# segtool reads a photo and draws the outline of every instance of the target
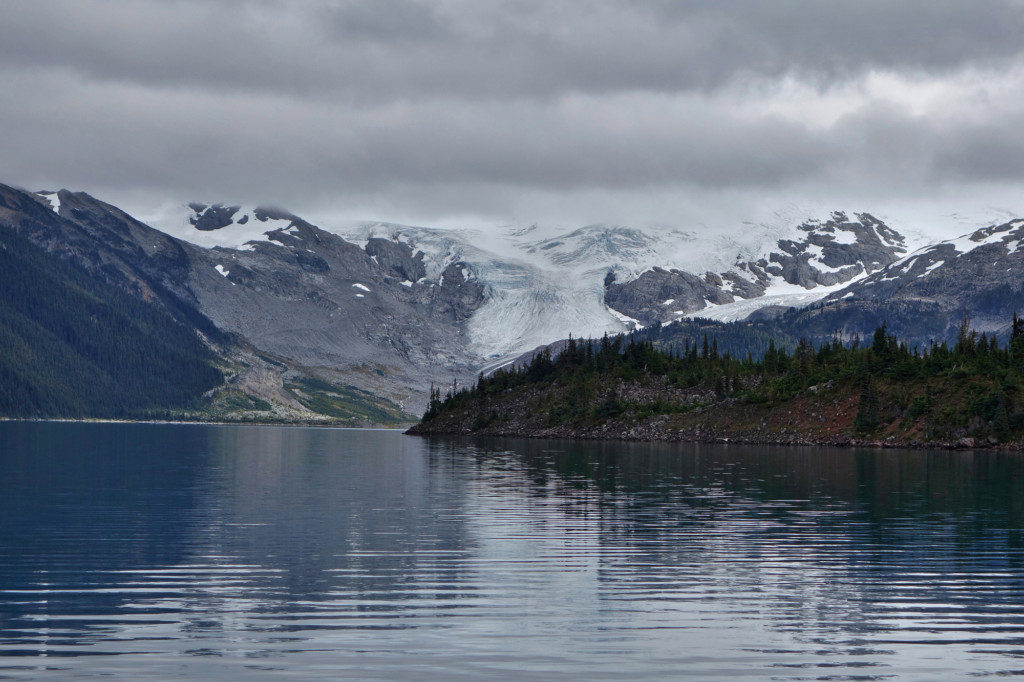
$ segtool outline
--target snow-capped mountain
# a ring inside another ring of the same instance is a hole
[[[823,319],[850,318],[854,310],[862,318],[867,310],[874,317],[887,322],[897,330],[906,329],[908,337],[940,339],[949,334],[967,314],[978,331],[1004,332],[1013,313],[1024,309],[1024,219],[1014,219],[1003,223],[987,226],[953,239],[945,240],[916,250],[905,257],[850,285],[832,293],[815,308],[814,314]]]
[[[175,237],[206,248],[252,249],[257,242],[274,241],[270,236],[279,231],[286,230],[301,219],[285,211],[270,208],[238,205],[208,204],[195,202],[175,208],[153,226]]]
[[[897,260],[906,250],[905,240],[899,233],[868,213],[850,214],[836,211],[827,220],[808,220],[797,226],[790,237],[778,239],[770,250],[753,259],[738,259],[727,269],[718,271],[655,267],[628,281],[620,282],[611,271],[607,284],[606,302],[616,310],[644,324],[667,322],[687,316],[697,316],[723,320],[741,319],[764,305],[806,305],[823,297],[840,286],[867,275]]]
[[[919,345],[955,340],[965,317],[969,318],[971,329],[1000,336],[1008,333],[1013,314],[1024,309],[1024,219],[1016,218],[984,227],[956,238],[939,241],[917,249],[880,269],[842,285],[812,289],[808,295],[826,294],[816,301],[805,301],[794,309],[781,297],[767,296],[713,308],[710,312],[736,311],[733,317],[719,316],[720,321],[743,319],[761,325],[765,333],[791,339],[804,338],[814,341],[824,341],[837,336],[847,341],[868,338],[879,325],[886,324],[889,332],[906,342]],[[707,310],[694,317],[709,317]]]
[[[953,239],[945,240],[919,249],[861,281],[858,291],[861,296],[888,297],[910,286],[923,286],[926,281],[940,281],[950,268],[963,265],[974,260],[975,264],[986,263],[994,258],[998,260],[1017,256],[1024,242],[1024,220],[1015,219],[1008,222],[981,228]],[[1005,279],[1002,273],[1012,270],[1006,263],[992,262],[996,272],[987,273],[987,278]]]
[[[232,371],[232,388],[303,414],[314,398],[303,395],[300,382],[318,380],[383,397],[414,413],[422,408],[430,382],[469,381],[479,371],[501,365],[532,349],[572,336],[594,337],[695,316],[726,321],[750,317],[771,323],[790,338],[864,335],[884,320],[894,332],[911,339],[943,338],[967,311],[977,328],[999,331],[1024,299],[1024,220],[1010,220],[909,252],[904,237],[872,214],[836,211],[819,220],[771,221],[713,232],[659,226],[588,225],[583,227],[534,226],[508,229],[430,228],[379,222],[316,225],[287,210],[222,203],[194,203],[176,207],[148,225],[90,195],[63,190],[31,193],[0,185],[0,223],[87,273],[161,308],[222,352]]]
[[[807,305],[855,278],[863,276],[898,258],[905,243],[900,235],[870,215],[837,212],[825,220],[808,220],[797,226],[768,223],[706,237],[695,232],[662,226],[591,225],[563,230],[535,226],[484,233],[474,229],[440,229],[376,222],[327,226],[321,230],[358,247],[378,265],[401,276],[400,283],[412,292],[444,285],[444,273],[455,267],[462,279],[479,287],[479,295],[457,314],[465,340],[464,351],[491,364],[568,335],[597,336],[696,314],[736,320],[766,305]],[[258,251],[273,243],[291,249],[307,222],[285,211],[253,207],[192,203],[158,224],[161,230],[199,246],[234,251]],[[295,252],[300,259],[310,260],[320,247],[307,244]]]
[[[509,229],[433,228],[374,222],[317,225],[285,210],[223,203],[186,203],[146,225],[120,210],[84,194],[60,190],[21,197],[60,222],[27,235],[47,249],[67,254],[86,268],[194,322],[205,334],[220,331],[300,368],[317,368],[358,388],[405,402],[414,412],[430,382],[453,376],[461,381],[537,347],[570,336],[596,336],[694,316],[728,321],[742,319],[758,311],[805,307],[816,323],[855,332],[893,299],[913,308],[932,324],[925,307],[967,306],[997,318],[1008,304],[999,287],[1013,292],[1021,223],[1012,221],[906,254],[906,240],[872,214],[836,211],[822,218],[788,223],[780,219],[713,233],[662,226],[589,225],[581,227],[534,226]],[[979,284],[976,298],[967,300],[956,292]],[[928,288],[941,281],[943,294]],[[967,288],[957,278],[972,278]]]
[[[473,313],[465,326],[471,350],[490,365],[570,334],[599,336],[605,332],[624,332],[630,327],[604,305],[601,277],[566,276],[564,269],[535,258],[518,244],[514,236],[484,238],[475,230],[446,230],[381,223],[366,223],[337,230],[359,245],[378,238],[407,245],[423,260],[428,277],[435,276],[453,263],[459,263],[467,278],[480,284],[485,290],[485,300]],[[490,248],[480,247],[480,243],[488,244]]]

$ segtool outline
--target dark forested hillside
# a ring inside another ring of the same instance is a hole
[[[471,386],[442,395],[435,390],[428,411],[413,432],[640,438],[674,440],[735,440],[751,442],[834,443],[865,441],[898,444],[964,445],[1022,443],[1024,432],[1024,322],[1014,316],[1009,341],[1002,346],[995,337],[975,334],[964,322],[954,345],[932,344],[924,348],[907,347],[881,326],[867,342],[842,343],[838,337],[817,347],[801,340],[791,352],[770,342],[761,357],[733,357],[712,338],[659,349],[652,340],[637,336],[568,343],[557,357],[543,350],[528,365],[500,370]]]
[[[215,356],[192,331],[160,309],[109,285],[44,251],[7,227],[0,226],[0,417],[111,417],[144,416],[191,405],[206,391],[222,382],[222,373],[214,366]]]
[[[652,325],[631,334],[631,338],[637,341],[650,341],[657,348],[678,353],[684,351],[686,344],[695,340],[699,342],[705,336],[716,345],[720,354],[738,358],[762,358],[770,347],[791,350],[798,344],[799,338],[791,334],[784,328],[771,321],[749,321],[721,322],[696,318],[680,320],[667,325]]]

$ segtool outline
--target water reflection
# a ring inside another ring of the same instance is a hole
[[[554,676],[827,679],[910,677],[948,679],[973,674],[1005,674],[1024,667],[1024,570],[1021,547],[1023,458],[1013,454],[829,450],[544,441],[416,439],[391,432],[292,428],[129,425],[5,424],[0,426],[0,675],[247,678],[255,670],[285,672],[300,677],[453,678]]]
[[[524,475],[497,483],[514,498],[525,477],[530,483],[525,497],[535,513],[556,508],[564,515],[586,518],[596,534],[594,543],[571,552],[577,559],[587,550],[598,556],[596,579],[602,603],[626,603],[630,612],[670,614],[647,627],[698,627],[701,619],[753,618],[830,658],[819,666],[835,666],[835,656],[869,657],[943,644],[965,648],[921,653],[921,659],[965,657],[965,667],[975,655],[994,653],[1018,657],[1024,631],[1021,486],[1024,461],[1018,454],[872,451],[560,442],[436,441],[433,449],[450,456],[469,447],[481,472],[522,469]],[[809,649],[751,647],[751,651],[783,656]],[[850,660],[842,665],[857,667],[882,666],[877,662]],[[939,667],[931,672],[946,677],[949,671]],[[815,664],[775,662],[800,667]]]
[[[94,429],[81,424],[49,429],[5,424],[0,432],[0,587],[0,625],[2,653],[48,654],[77,650],[87,653],[118,630],[111,622],[144,587],[125,576],[186,562],[185,540],[198,523],[193,489],[197,472],[193,462],[204,451],[207,433],[187,430],[174,440],[135,440],[142,428]]]

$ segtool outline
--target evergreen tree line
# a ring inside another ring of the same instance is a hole
[[[204,392],[221,383],[224,375],[214,366],[215,357],[192,330],[157,307],[135,297],[46,252],[8,228],[0,226],[0,417],[121,417],[163,414],[169,409],[191,406]]]
[[[943,418],[964,421],[975,417],[993,425],[1003,436],[1024,426],[1019,396],[1024,370],[1024,321],[1014,315],[1009,341],[1001,345],[996,337],[974,332],[965,319],[955,343],[933,343],[923,348],[911,347],[889,334],[885,325],[878,328],[870,340],[844,343],[837,336],[817,346],[802,339],[791,350],[769,341],[761,358],[749,353],[740,358],[721,349],[716,338],[685,339],[681,347],[659,348],[652,339],[635,334],[591,340],[570,339],[561,353],[554,357],[549,349],[539,353],[526,365],[499,369],[487,377],[480,375],[474,385],[447,391],[433,388],[424,422],[447,411],[476,406],[482,423],[497,416],[487,411],[488,397],[530,385],[557,383],[566,386],[548,422],[554,424],[570,419],[605,419],[631,409],[647,413],[670,412],[675,406],[669,404],[627,405],[617,395],[614,387],[620,380],[645,382],[659,376],[667,386],[713,390],[717,400],[732,399],[745,403],[778,404],[817,386],[853,385],[860,393],[855,430],[868,434],[888,418],[879,391],[885,385],[887,395],[896,395],[904,416],[915,417],[934,412]],[[925,386],[948,386],[951,379],[965,386],[961,400],[952,405],[937,405]]]
[[[721,353],[728,353],[734,357],[743,358],[749,355],[755,358],[762,358],[771,346],[792,350],[797,344],[800,338],[787,332],[784,325],[755,321],[721,322],[697,318],[695,319],[680,319],[668,324],[654,323],[632,334],[635,338],[649,340],[662,349],[674,348],[677,352],[683,350],[686,342],[699,341],[705,334],[716,340]]]

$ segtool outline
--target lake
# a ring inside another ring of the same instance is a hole
[[[130,424],[1,423],[0,439],[0,678],[251,679],[255,677],[401,679],[691,678],[696,680],[953,679],[1024,674],[1024,456],[1010,453],[890,451],[514,440],[427,440],[391,431],[285,427]]]

